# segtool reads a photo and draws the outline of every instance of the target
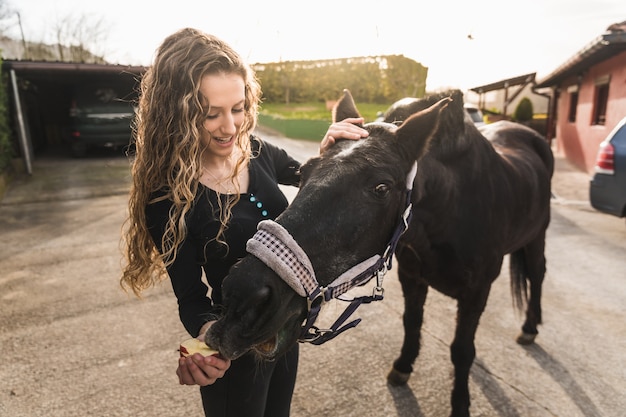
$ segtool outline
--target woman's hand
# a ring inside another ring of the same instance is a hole
[[[179,378],[180,385],[197,385],[204,386],[213,384],[219,378],[223,377],[225,373],[230,367],[231,361],[223,358],[217,355],[213,355],[205,357],[198,353],[187,357],[181,357],[179,360],[179,365],[176,372]]]
[[[219,378],[223,377],[225,373],[230,367],[231,361],[218,355],[204,356],[198,353],[189,356],[180,358],[178,368],[176,372],[179,378],[180,385],[197,385],[204,386],[213,384]],[[208,329],[215,321],[209,321],[203,325],[197,338],[203,342],[205,338],[205,334]]]
[[[338,122],[334,122],[329,128],[320,144],[320,155],[332,147],[335,143],[336,139],[342,138],[345,139],[358,140],[369,135],[368,131],[356,125],[357,124],[364,124],[364,118],[348,118]]]

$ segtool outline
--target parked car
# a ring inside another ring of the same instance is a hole
[[[464,106],[465,110],[469,115],[472,120],[477,127],[479,127],[485,125],[484,117],[482,111],[477,107],[471,104],[465,102]]]
[[[626,216],[626,117],[624,117],[611,132],[604,141],[600,144],[597,156],[595,168],[595,172],[590,182],[590,202],[592,206],[599,211],[620,217]]]
[[[132,134],[132,122],[134,115],[134,109],[131,101],[122,99],[115,89],[104,86],[82,86],[74,95],[69,109],[70,123],[67,136],[72,156],[83,157],[90,148],[101,147],[120,148],[129,146]]]
[[[469,103],[465,103],[464,108],[466,112],[477,127],[482,126],[486,124],[484,120],[483,114],[479,108]],[[419,99],[413,98],[405,98],[396,102],[389,107],[384,113],[380,111],[377,114],[375,121],[378,122],[384,121],[386,113],[387,114],[397,106],[401,105],[405,105],[417,100]]]

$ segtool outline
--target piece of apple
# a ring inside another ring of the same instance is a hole
[[[194,354],[195,353],[199,353],[204,356],[208,356],[220,353],[218,351],[213,349],[203,342],[195,338],[191,338],[181,342],[179,349],[181,357],[186,357]]]

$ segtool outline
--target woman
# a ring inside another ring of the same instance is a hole
[[[133,183],[130,194],[129,213],[125,233],[127,262],[120,283],[138,295],[168,274],[178,301],[180,319],[188,332],[202,341],[209,326],[220,316],[221,283],[231,266],[246,254],[245,243],[253,235],[260,219],[275,219],[289,204],[277,184],[297,185],[299,164],[284,151],[253,136],[261,92],[253,72],[235,51],[219,39],[193,29],[183,29],[166,38],[157,51],[153,65],[142,78],[139,106],[136,122],[136,153],[132,169]],[[233,361],[219,356],[204,357],[198,354],[180,359],[177,373],[180,384],[199,385],[206,416],[288,416],[297,370],[298,350],[297,346],[275,362],[259,363],[250,354]],[[358,139],[367,136],[367,131],[356,126],[363,119],[348,119],[331,125],[320,145],[320,153],[329,148],[336,138]]]

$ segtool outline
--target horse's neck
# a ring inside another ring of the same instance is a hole
[[[443,126],[433,139],[431,143],[429,153],[431,153],[435,158],[443,161],[461,154],[466,154],[471,153],[474,149],[476,144],[481,138],[478,133],[470,130],[467,133],[465,129],[447,129]]]
[[[441,187],[451,187],[448,191],[454,193],[460,181],[466,184],[481,184],[486,180],[485,176],[490,176],[491,167],[500,159],[490,142],[477,130],[472,126],[461,132],[452,132],[440,131],[435,139],[434,137],[430,147],[422,162],[429,160],[433,172],[426,177],[426,181],[431,183],[431,187],[437,189]]]

